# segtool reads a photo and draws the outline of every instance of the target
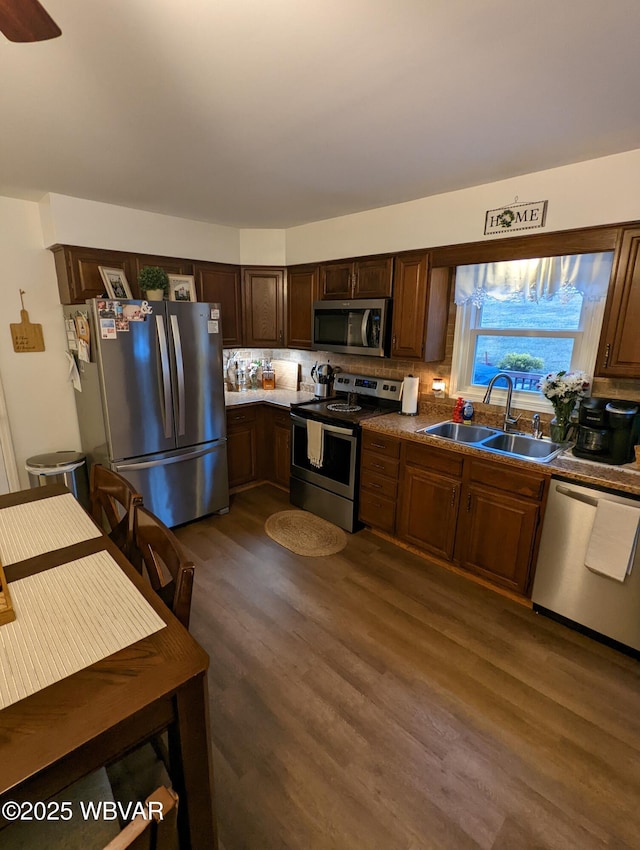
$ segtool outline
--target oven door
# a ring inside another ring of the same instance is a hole
[[[307,452],[307,420],[292,413],[292,455],[291,474],[294,478],[314,484],[326,490],[351,500],[355,500],[356,490],[356,472],[358,439],[356,430],[350,427],[323,423],[323,464],[321,469],[311,465]]]

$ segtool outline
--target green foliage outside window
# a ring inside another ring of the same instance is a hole
[[[505,355],[498,363],[498,368],[502,370],[525,372],[538,372],[542,370],[544,366],[544,359],[533,356],[527,353],[517,353],[513,352]]]

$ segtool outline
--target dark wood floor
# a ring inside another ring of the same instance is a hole
[[[286,495],[268,484],[233,497],[230,514],[195,523],[177,531],[198,564],[191,631],[210,654],[211,720],[219,827],[224,850],[472,850],[576,850],[640,848],[640,663],[535,614],[521,606],[404,551],[365,531],[352,536],[342,554],[319,558],[298,557],[269,540],[262,527],[269,514],[289,507]]]

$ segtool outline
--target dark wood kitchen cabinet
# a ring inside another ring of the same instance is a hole
[[[357,299],[391,297],[392,291],[393,269],[393,256],[380,256],[322,264],[320,268],[320,296],[323,300],[344,299]]]
[[[263,421],[263,432],[265,441],[264,462],[264,477],[271,482],[284,488],[289,489],[291,458],[291,420],[289,408],[278,408],[265,404],[262,409]]]
[[[546,490],[547,476],[509,468],[498,464],[474,459],[465,459],[465,480],[456,535],[456,558],[461,568],[525,596],[529,587],[534,554],[536,549],[542,501]]]
[[[395,358],[424,360],[428,362],[444,360],[445,355],[446,337],[450,292],[451,270],[447,268],[431,269],[429,252],[411,252],[395,256],[392,349],[391,356]]]
[[[288,348],[312,350],[312,308],[313,302],[319,299],[319,285],[320,269],[318,265],[302,265],[287,267],[287,344]]]
[[[466,457],[461,453],[402,439],[400,459],[400,480],[396,532],[399,539],[478,576],[496,586],[504,587],[521,596],[528,596],[531,587],[533,566],[539,540],[540,524],[549,478],[547,474],[511,468],[501,463]]]
[[[400,492],[397,525],[398,537],[432,554],[448,560],[453,558],[458,510],[462,485],[463,458],[461,454],[409,441],[403,441],[401,455]]]
[[[640,378],[640,335],[637,330],[640,326],[640,227],[623,229],[614,272],[608,295],[595,372],[596,376],[610,378]]]
[[[380,433],[363,431],[360,474],[359,518],[364,524],[391,534],[395,531],[396,504],[398,485],[400,446],[399,440]]]
[[[136,281],[142,268],[147,267],[160,267],[169,274],[182,275],[189,275],[193,274],[193,262],[189,260],[165,257],[154,255],[133,255],[132,259],[134,276]]]
[[[210,263],[199,262],[194,265],[194,273],[198,300],[205,302],[216,302],[221,304],[221,323],[223,348],[239,348],[243,346],[242,300],[240,267],[226,264]]]
[[[243,405],[227,410],[227,448],[229,487],[232,488],[256,481],[260,477],[260,471],[258,467],[259,457],[259,443],[261,411],[257,405]]]
[[[51,250],[53,252],[61,304],[82,304],[88,299],[97,298],[105,293],[105,286],[99,271],[99,266],[124,270],[134,298],[140,297],[133,259],[134,255],[122,252],[62,245],[56,245]]]
[[[266,348],[284,347],[285,318],[284,311],[285,270],[281,268],[244,268],[242,275],[242,301],[244,324],[244,345]]]

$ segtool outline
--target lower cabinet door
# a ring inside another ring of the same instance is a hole
[[[289,489],[291,459],[291,428],[288,423],[286,427],[276,424],[273,430],[274,439],[273,444],[273,478],[273,482]]]
[[[449,561],[453,555],[461,484],[458,480],[405,466],[402,476],[400,505],[396,524],[398,536],[403,540]]]
[[[539,514],[538,504],[481,486],[469,485],[463,497],[458,532],[460,566],[495,583],[521,593],[526,593]]]

